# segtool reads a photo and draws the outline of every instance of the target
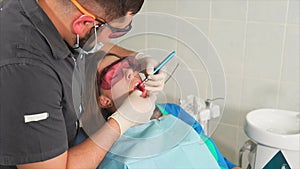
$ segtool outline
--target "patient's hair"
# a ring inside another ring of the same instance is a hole
[[[100,73],[97,69],[96,76],[96,80],[95,84],[96,88],[95,87],[96,91],[96,97],[99,97],[101,94],[100,86],[98,86],[99,82],[98,84],[98,80],[102,80],[100,79],[99,79],[101,72]],[[104,119],[107,120],[109,116],[110,116],[115,112],[112,112],[105,108],[101,108],[99,107],[101,111],[101,113]],[[116,54],[112,53],[108,53],[104,55],[103,59],[107,57],[113,56],[118,58],[121,59],[121,57]],[[102,71],[107,67],[111,65],[109,65],[108,65],[101,70]],[[97,101],[99,100],[97,99],[96,99]],[[101,63],[101,60],[100,61]]]

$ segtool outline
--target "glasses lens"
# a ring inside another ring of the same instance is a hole
[[[118,38],[128,33],[129,32],[112,32],[109,36],[110,39]]]
[[[107,23],[105,25],[110,28],[112,32],[109,36],[109,38],[117,38],[122,36],[126,34],[132,29],[132,25],[130,24],[133,22],[131,22],[124,28],[118,28],[114,27]]]
[[[138,71],[140,67],[134,57],[124,57],[114,62],[110,65],[103,69],[98,79],[98,86],[106,90],[108,90],[118,82],[122,79],[123,79],[124,75],[123,69],[131,69],[134,71]]]

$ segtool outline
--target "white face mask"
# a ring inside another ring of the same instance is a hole
[[[87,40],[83,46],[84,47],[81,47],[80,42],[79,35],[76,36],[76,43],[73,48],[73,49],[79,53],[90,54],[91,54],[95,53],[101,49],[104,45],[102,42],[98,42],[98,38],[97,33],[98,32],[95,26],[94,31],[94,35],[90,36],[89,39],[90,40]],[[93,46],[91,49],[90,46]],[[89,45],[90,44],[92,45]]]
[[[88,50],[84,50],[84,49],[80,47],[73,49],[79,53],[90,54],[91,54],[95,53],[101,49],[104,45],[102,42],[97,42],[99,43],[96,43],[92,49]]]

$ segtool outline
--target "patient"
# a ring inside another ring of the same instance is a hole
[[[104,57],[104,59],[99,62],[97,70],[97,101],[99,106],[102,110],[102,114],[106,120],[113,112],[117,110],[116,108],[118,103],[121,104],[124,99],[132,92],[136,89],[136,85],[141,81],[139,74],[142,68],[137,62],[134,57],[128,56],[130,57],[120,57],[114,54],[110,53]],[[159,118],[162,114],[157,108],[153,114],[152,118]]]
[[[189,160],[189,164],[185,163],[180,163],[180,159],[164,165],[169,168],[175,165],[184,165],[181,167],[200,167],[199,163],[202,163],[206,168],[209,167],[215,168],[214,163],[220,168],[239,168],[223,157],[210,138],[205,136],[199,123],[179,106],[175,104],[158,104],[152,116],[153,120],[146,124],[129,129],[115,144],[107,155],[104,161],[101,163],[100,168],[122,168],[126,165],[128,168],[143,167],[148,168],[164,168],[161,163],[158,165],[154,165],[153,161],[157,162],[163,160],[165,163],[167,158],[172,161],[172,155],[180,153],[186,153],[181,159]],[[141,80],[139,73],[141,69],[134,57],[129,57],[121,58],[113,54],[108,54],[98,63],[97,76],[97,101],[103,116],[106,120],[110,116],[128,95],[136,89],[135,87]],[[147,150],[150,154],[143,154],[142,152],[149,143],[154,147],[163,147],[164,152],[158,153],[153,149]],[[180,128],[185,137],[180,136],[180,131],[176,130],[176,126]],[[154,137],[155,141],[138,140],[144,138],[150,139]],[[165,131],[172,134],[166,134],[159,136],[156,135]],[[180,137],[181,141],[176,137],[176,133]],[[197,146],[193,141],[197,140]],[[151,143],[163,145],[152,145]],[[124,150],[124,146],[129,148]],[[173,144],[168,148],[169,144]],[[173,158],[178,159],[178,156]],[[188,130],[192,128],[195,130]],[[163,154],[162,156],[157,154]]]

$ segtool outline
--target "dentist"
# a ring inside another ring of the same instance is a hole
[[[108,47],[110,52],[125,56],[136,53],[121,48],[117,46],[107,47],[106,43],[112,38],[116,38],[125,35],[131,28],[132,17],[140,10],[144,0],[35,0],[26,0],[22,1],[10,0],[5,0],[0,3],[0,169],[31,169],[56,168],[60,169],[69,168],[95,168],[99,165],[114,142],[130,127],[148,121],[154,109],[155,96],[150,94],[149,98],[143,98],[136,94],[131,94],[115,113],[114,118],[110,118],[103,127],[92,136],[93,140],[88,138],[82,143],[72,147],[72,143],[76,136],[79,127],[76,112],[82,112],[84,109],[81,104],[77,105],[73,100],[72,85],[73,76],[77,77],[75,69],[79,48],[89,54],[98,50],[100,45],[104,51]],[[148,83],[148,90],[159,90],[163,88],[164,77],[163,72],[153,76]],[[153,68],[151,60],[142,58],[140,62]],[[89,45],[90,49],[82,49],[89,43],[88,39],[93,36],[95,40]],[[121,114],[129,114],[133,118],[138,116],[140,120],[124,118]]]

